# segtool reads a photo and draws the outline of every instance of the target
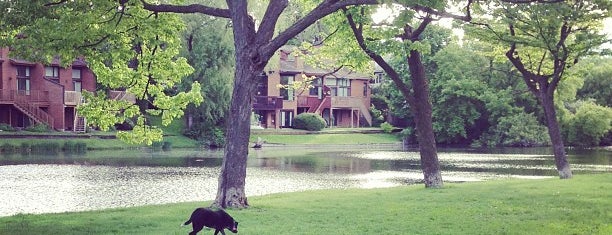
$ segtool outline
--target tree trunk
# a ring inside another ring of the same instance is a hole
[[[230,107],[227,116],[224,156],[220,174],[217,195],[213,205],[218,207],[225,208],[229,207],[236,208],[245,208],[249,206],[245,192],[245,186],[246,170],[250,130],[250,116],[252,108],[252,96],[255,92],[257,68],[253,63],[251,53],[257,50],[257,45],[254,44],[256,32],[254,22],[247,12],[247,2],[228,0],[227,3],[230,10],[230,14],[233,26],[235,53],[236,62],[234,76],[234,83]]]
[[[414,114],[418,141],[425,186],[429,188],[442,188],[443,182],[440,170],[434,133],[432,123],[432,106],[429,99],[429,89],[424,66],[420,58],[420,53],[416,51],[412,50],[408,58],[408,62],[410,71],[414,97]]]
[[[226,145],[219,180],[217,196],[213,205],[224,208],[230,207],[235,208],[243,208],[248,207],[247,198],[245,192],[246,165],[247,159],[250,132],[251,96],[255,89],[255,79],[254,72],[250,71],[248,64],[242,63],[237,63],[236,68],[235,79],[232,98],[227,122],[226,135]]]
[[[546,89],[541,89],[538,95],[540,101],[543,107],[547,123],[547,127],[553,148],[554,157],[557,170],[561,179],[567,179],[572,178],[572,174],[568,160],[565,152],[564,145],[562,138],[558,121],[557,122],[556,111],[554,105],[554,98],[551,92],[546,92]]]

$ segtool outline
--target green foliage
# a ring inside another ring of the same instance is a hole
[[[609,107],[612,107],[612,58],[608,57],[599,56],[595,57],[589,57],[581,61],[571,69],[574,75],[583,79],[583,85],[577,92],[577,98],[585,100],[588,99],[594,99],[597,104]]]
[[[224,146],[224,125],[231,98],[234,63],[232,56],[234,52],[231,29],[226,27],[227,21],[200,15],[186,15],[182,17],[187,24],[187,29],[184,33],[186,47],[180,53],[188,59],[188,63],[196,70],[183,80],[176,91],[183,91],[188,90],[194,81],[206,85],[201,88],[201,94],[204,101],[198,105],[188,105],[185,117],[191,121],[191,126],[186,126],[182,132],[186,135],[201,142],[206,146],[219,147]]]
[[[14,129],[11,125],[4,123],[0,123],[0,131],[16,131],[15,128]]]
[[[316,114],[312,113],[304,113],[297,115],[294,119],[294,128],[312,131],[319,131],[323,129],[326,125],[326,123],[324,119],[320,116]]]
[[[383,123],[385,119],[382,111],[376,108],[374,104],[372,104],[369,110],[371,115],[373,119],[372,122],[372,126],[380,126],[382,122]]]
[[[150,126],[143,119],[146,114],[161,115],[163,125],[167,125],[174,119],[183,115],[183,110],[188,104],[201,102],[200,85],[196,82],[192,83],[190,91],[183,91],[169,95],[167,91],[177,86],[181,79],[193,71],[185,58],[178,56],[181,45],[180,32],[185,28],[182,20],[175,14],[154,14],[144,9],[141,1],[100,1],[76,0],[74,1],[60,1],[56,4],[50,4],[46,1],[3,1],[0,16],[1,27],[3,32],[0,36],[0,46],[12,46],[12,56],[38,62],[50,63],[53,58],[60,58],[62,66],[69,65],[76,58],[86,58],[88,65],[96,75],[97,81],[104,90],[122,89],[135,96],[141,102],[149,105],[140,107],[123,101],[105,100],[104,91],[98,92],[96,96],[92,95],[87,96],[87,103],[77,109],[80,115],[87,117],[89,122],[102,130],[107,130],[116,123],[122,123],[130,119],[137,120],[135,129],[129,133],[119,132],[117,136],[131,143],[150,143],[161,140],[161,132],[158,127]]]
[[[490,133],[488,135],[484,135],[481,139],[482,144],[488,146],[499,146],[522,147],[526,147],[541,146],[549,144],[550,142],[546,127],[540,124],[534,115],[522,112],[509,116],[501,117],[498,124],[494,126]]]
[[[383,122],[380,126],[383,131],[383,132],[387,133],[391,133],[394,129],[394,127],[390,124],[386,122]]]
[[[596,146],[600,144],[601,139],[612,131],[612,108],[603,106],[588,101],[586,102],[579,102],[575,112],[570,114],[570,115],[562,120],[563,128],[566,140],[570,144],[576,146]]]
[[[25,128],[26,131],[35,132],[45,132],[50,131],[50,128],[45,124],[39,123],[37,124],[31,125]]]

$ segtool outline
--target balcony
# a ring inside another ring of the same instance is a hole
[[[109,99],[116,100],[123,100],[128,102],[132,104],[136,103],[136,96],[125,91],[121,91],[111,90],[113,91],[109,91],[108,96]]]
[[[283,107],[283,97],[279,96],[254,96],[255,100],[253,104],[253,109],[258,110],[271,110],[282,109]]]
[[[355,108],[363,106],[365,102],[364,101],[365,98],[361,97],[347,97],[333,96],[331,100],[331,103],[332,107],[337,108]]]
[[[73,91],[65,91],[64,94],[64,104],[66,105],[70,105],[75,106],[80,105],[83,101],[81,92]]]
[[[31,90],[27,91],[23,90],[0,90],[0,103],[6,103],[13,104],[17,98],[21,101],[31,103],[49,103],[49,91],[43,91]]]

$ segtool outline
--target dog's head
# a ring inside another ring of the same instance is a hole
[[[238,230],[238,222],[234,221],[233,222],[233,226],[226,228],[229,230],[233,233],[237,233],[238,232],[237,228]]]

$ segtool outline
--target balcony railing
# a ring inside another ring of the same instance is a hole
[[[0,90],[0,102],[8,102],[12,103],[18,98],[23,101],[28,102],[36,103],[49,102],[49,91],[41,91],[31,90],[27,91],[23,90]]]
[[[127,101],[133,104],[136,103],[136,99],[135,95],[128,93],[125,91],[119,91],[111,90],[113,91],[109,91],[108,97],[109,99],[118,100],[122,100]]]
[[[81,92],[73,91],[65,91],[64,94],[64,103],[67,105],[80,105],[82,102],[82,96]]]
[[[333,96],[331,100],[332,104],[331,102],[332,107],[345,108],[356,108],[362,106],[364,102],[364,98],[358,97],[347,97]]]
[[[257,110],[269,110],[282,109],[283,105],[283,97],[279,96],[254,96],[255,100],[253,104],[253,108]]]

